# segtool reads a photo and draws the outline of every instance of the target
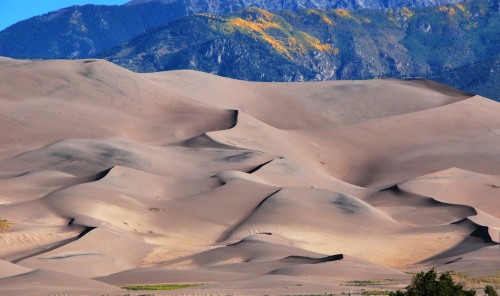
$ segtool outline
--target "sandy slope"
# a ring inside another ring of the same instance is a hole
[[[480,275],[496,274],[500,261],[498,251],[500,221],[500,104],[425,81],[374,80],[315,83],[255,83],[232,80],[196,72],[182,71],[138,75],[101,60],[27,62],[0,58],[0,217],[13,223],[0,236],[0,294],[12,295],[129,293],[118,285],[191,282],[205,285],[169,293],[176,294],[227,294],[260,295],[358,292],[372,288],[352,285],[349,280],[377,280],[376,288],[402,288],[411,277],[401,271],[448,267]]]

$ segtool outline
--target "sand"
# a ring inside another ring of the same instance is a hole
[[[371,290],[402,288],[411,281],[411,272],[435,268],[442,271],[450,269],[482,277],[498,275],[500,263],[500,116],[499,103],[428,81],[403,81],[388,79],[310,83],[261,83],[238,81],[192,71],[176,71],[139,75],[102,60],[54,61],[24,61],[0,58],[0,219],[9,220],[0,236],[0,295],[119,295],[147,293],[126,291],[121,286],[146,284],[193,283],[204,285],[179,290],[148,292],[158,295],[286,295],[361,292]]]

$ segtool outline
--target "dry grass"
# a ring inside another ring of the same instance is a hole
[[[137,285],[123,286],[122,288],[129,290],[139,291],[144,290],[173,290],[199,286],[204,285],[202,284],[158,284],[156,285]]]
[[[358,280],[354,281],[351,281],[347,282],[347,285],[352,286],[367,286],[376,285],[380,285],[380,281],[364,280]]]
[[[450,273],[454,281],[462,283],[467,286],[472,287],[482,287],[486,285],[491,285],[498,288],[500,285],[500,270],[498,270],[496,274],[492,275],[478,276],[472,276],[466,272],[450,271]]]

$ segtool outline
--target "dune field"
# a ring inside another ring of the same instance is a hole
[[[238,81],[193,71],[175,71],[139,75],[102,60],[50,61],[25,61],[0,58],[0,295],[246,295],[361,294],[369,290],[393,290],[407,286],[414,272],[435,268],[440,271],[451,270],[467,277],[479,289],[487,283],[500,287],[500,103],[428,81],[380,79],[365,81],[340,81],[305,83],[262,83]],[[184,283],[196,286],[170,291],[126,291],[123,286]]]

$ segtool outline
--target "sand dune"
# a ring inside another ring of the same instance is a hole
[[[379,289],[403,288],[412,277],[405,273],[435,267],[442,271],[448,268],[483,276],[495,274],[500,263],[498,249],[500,222],[500,104],[428,81],[371,80],[316,83],[259,83],[238,81],[191,71],[178,71],[138,75],[101,60],[29,62],[0,58],[0,219],[7,219],[0,231],[0,295],[74,294],[79,295],[130,294],[119,286],[166,283],[200,283],[204,285],[161,294],[208,295],[212,294],[269,295],[357,292],[369,287],[354,286],[351,281],[376,281]]]
[[[497,217],[500,217],[500,208],[498,208],[500,183],[500,176],[481,174],[455,168],[452,168],[447,170],[420,177],[406,181],[398,185],[402,189],[409,192],[429,196],[443,202],[466,204]]]
[[[31,269],[2,260],[0,262],[1,269],[0,270],[1,271],[0,278],[5,278],[21,274],[27,273],[33,270],[31,270]]]
[[[117,287],[93,280],[48,270],[35,270],[27,273],[0,279],[0,283],[2,287],[2,293],[9,295],[36,295],[57,294],[66,293],[69,289],[72,293],[76,293],[83,295],[97,291],[100,291],[105,293],[120,292]],[[19,287],[27,287],[24,289]]]
[[[475,173],[468,171],[453,168],[448,170],[428,175],[404,182],[398,186],[404,190],[421,194],[432,197],[439,201],[449,203],[465,204],[474,208],[475,212],[468,219],[482,226],[488,227],[488,232],[491,240],[497,243],[500,243],[500,210],[498,206],[500,194],[498,192],[499,186],[494,184],[500,184],[500,177]]]
[[[328,124],[333,125],[343,125],[364,120],[408,113],[453,103],[470,97],[470,95],[429,81],[409,81],[405,83],[392,79],[365,81],[344,81],[293,83],[260,83],[239,81],[192,71],[172,71],[164,73],[144,74],[148,79],[198,101],[217,107],[227,109],[237,109],[273,126],[280,129],[300,129]]]

